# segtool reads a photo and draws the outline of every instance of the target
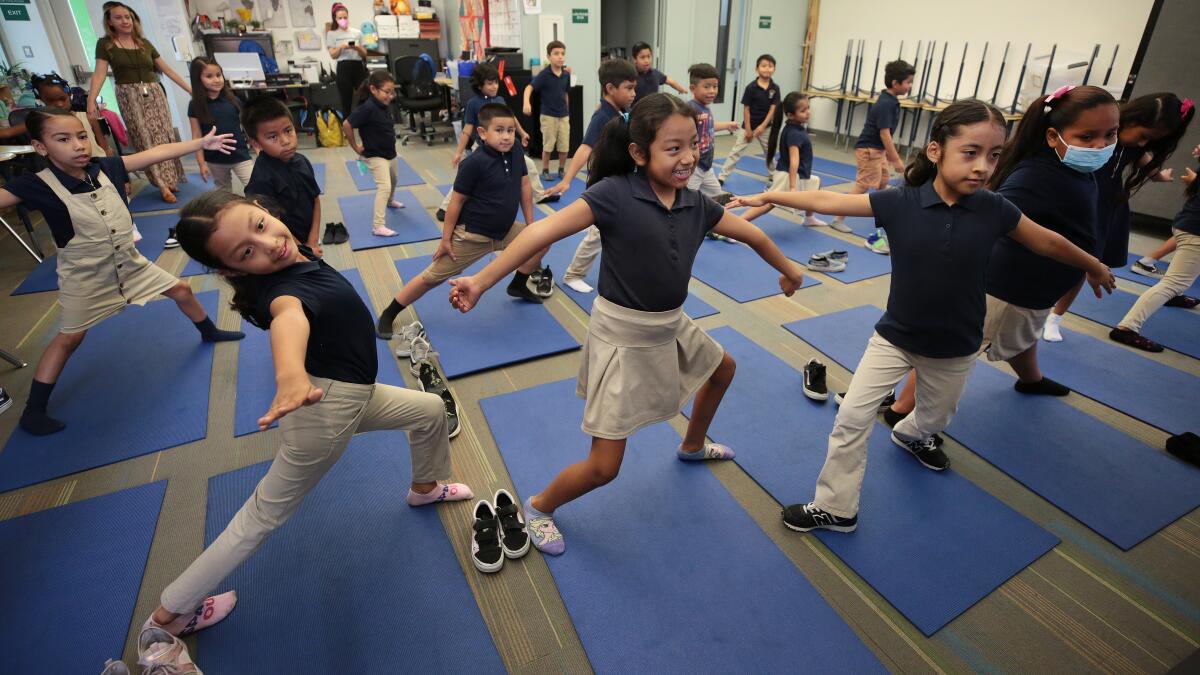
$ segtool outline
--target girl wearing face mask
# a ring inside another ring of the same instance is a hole
[[[336,79],[342,105],[343,119],[347,118],[352,108],[354,93],[366,78],[365,58],[368,51],[362,45],[362,32],[350,26],[347,7],[340,2],[331,5],[331,22],[327,23],[325,41],[329,55],[337,61]]]

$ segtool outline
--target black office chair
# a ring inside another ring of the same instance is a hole
[[[441,134],[447,142],[453,139],[452,131],[446,130],[438,131],[434,123],[434,114],[444,106],[443,96],[434,80],[434,73],[428,62],[416,56],[403,56],[393,62],[393,73],[396,77],[398,94],[395,102],[402,112],[408,112],[410,131],[396,135],[403,145],[407,145],[409,138],[415,136],[424,139],[427,145],[432,146],[437,135]],[[425,113],[429,114],[429,124],[426,126]],[[421,116],[419,127],[416,121],[417,114]]]

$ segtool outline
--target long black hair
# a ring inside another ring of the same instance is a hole
[[[195,114],[195,118],[203,125],[213,125],[215,121],[209,109],[209,99],[208,90],[203,86],[202,77],[205,67],[214,66],[220,69],[224,78],[223,70],[215,58],[208,56],[198,56],[190,64],[190,76],[192,92],[192,109]],[[223,89],[219,96],[224,98],[232,104],[240,113],[241,105],[231,89],[229,81],[225,78]]]
[[[176,237],[185,253],[210,270],[221,272],[233,272],[222,261],[209,250],[208,243],[217,226],[220,215],[229,208],[243,204],[251,205],[277,216],[277,209],[269,201],[264,207],[262,197],[256,197],[256,201],[251,201],[226,190],[214,190],[202,194],[192,199],[181,209],[176,227]],[[230,307],[253,325],[265,329],[269,326],[260,323],[261,309],[257,303],[257,280],[253,275],[235,274],[219,275],[234,289]]]
[[[1105,105],[1116,105],[1116,101],[1108,91],[1096,86],[1085,85],[1076,87],[1056,97],[1052,94],[1040,96],[1029,105],[1013,136],[1003,150],[996,170],[989,184],[990,189],[996,189],[1015,169],[1020,162],[1046,147],[1046,132],[1051,128],[1061,131],[1073,124],[1083,112]],[[1047,104],[1047,99],[1052,97],[1052,101]]]
[[[990,122],[1003,130],[1007,127],[1003,114],[996,106],[974,98],[968,98],[956,101],[938,113],[931,123],[930,132],[930,142],[937,142],[944,151],[948,139],[957,136],[962,127],[984,122]],[[938,170],[936,165],[928,156],[925,148],[921,148],[915,160],[906,167],[904,177],[907,185],[914,187],[922,185],[936,177]]]
[[[673,115],[680,115],[694,121],[697,115],[694,108],[675,96],[664,93],[654,93],[643,98],[635,104],[627,122],[620,117],[615,118],[606,124],[589,159],[588,186],[594,185],[605,177],[630,173],[635,170],[636,164],[629,150],[629,144],[636,144],[648,157],[650,146],[663,122]]]
[[[1190,105],[1185,112],[1183,102],[1172,92],[1159,92],[1134,98],[1122,105],[1120,112],[1120,127],[1138,126],[1167,132],[1163,137],[1152,141],[1135,152],[1151,154],[1151,160],[1141,167],[1136,161],[1130,164],[1131,169],[1123,184],[1123,199],[1127,199],[1155,175],[1175,150],[1195,115],[1195,105]]]
[[[372,70],[370,75],[364,79],[355,93],[353,102],[355,106],[365,102],[370,95],[370,87],[381,89],[385,83],[390,82],[395,83],[396,79],[391,72],[382,69]]]
[[[772,163],[777,152],[785,118],[791,115],[801,102],[809,100],[807,95],[797,91],[793,91],[787,94],[784,98],[781,105],[777,106],[769,137],[766,158],[768,165]]]
[[[44,132],[45,125],[52,119],[56,117],[63,117],[78,120],[74,113],[68,110],[46,107],[48,108],[38,108],[30,111],[25,121],[26,130],[31,139],[42,141]]]

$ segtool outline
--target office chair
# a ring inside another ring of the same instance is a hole
[[[394,100],[402,111],[407,111],[409,118],[409,131],[397,135],[403,145],[407,145],[409,138],[414,136],[424,139],[427,145],[432,146],[436,136],[440,133],[447,142],[453,138],[452,131],[446,130],[439,132],[434,123],[434,114],[444,106],[443,96],[434,80],[434,73],[427,60],[414,56],[403,56],[393,62],[393,73],[397,80],[398,97]],[[425,121],[424,113],[429,113],[429,126]],[[421,117],[419,128],[415,119],[419,113]]]

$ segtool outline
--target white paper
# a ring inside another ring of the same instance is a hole
[[[380,39],[394,39],[400,37],[397,21],[399,17],[390,15],[377,15],[375,18],[376,29]]]
[[[409,16],[399,16],[395,17],[398,21],[398,26],[399,38],[420,38],[420,25],[418,21]]]

